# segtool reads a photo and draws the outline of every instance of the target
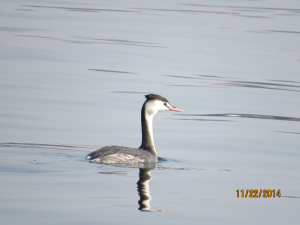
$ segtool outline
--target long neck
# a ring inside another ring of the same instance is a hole
[[[142,143],[140,147],[138,148],[141,149],[146,150],[156,155],[157,155],[156,152],[153,139],[153,131],[152,126],[153,114],[151,115],[147,112],[147,108],[146,105],[147,101],[146,101],[143,106],[141,112],[141,117],[142,135]]]

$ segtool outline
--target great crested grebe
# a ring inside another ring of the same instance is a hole
[[[116,146],[112,145],[103,147],[96,151],[92,152],[86,156],[86,160],[93,162],[97,162],[107,164],[131,164],[148,163],[157,162],[157,155],[154,144],[153,137],[152,121],[154,116],[157,112],[171,110],[171,111],[184,112],[184,110],[177,108],[172,106],[167,99],[159,95],[155,94],[149,94],[144,96],[147,98],[142,107],[141,114],[142,140],[141,146],[138,148],[125,147],[121,146]]]

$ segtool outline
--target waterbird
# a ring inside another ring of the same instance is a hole
[[[184,110],[175,107],[171,105],[167,99],[159,95],[155,94],[149,94],[144,96],[147,98],[142,107],[141,112],[141,119],[142,141],[140,148],[135,148],[120,146],[111,145],[100,148],[100,149],[90,153],[86,156],[86,160],[89,160],[90,162],[94,162],[106,164],[129,164],[134,165],[146,163],[156,163],[158,159],[154,144],[153,135],[153,131],[152,124],[154,115],[158,112],[164,111],[168,111],[184,112]]]

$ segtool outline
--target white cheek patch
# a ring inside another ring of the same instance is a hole
[[[149,109],[147,112],[150,117],[153,113],[154,115],[154,110]]]

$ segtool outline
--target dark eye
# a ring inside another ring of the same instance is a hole
[[[167,106],[167,103],[164,103],[165,106]]]

